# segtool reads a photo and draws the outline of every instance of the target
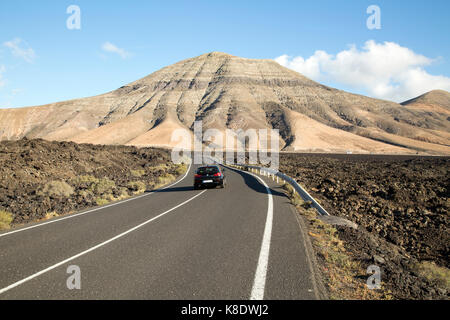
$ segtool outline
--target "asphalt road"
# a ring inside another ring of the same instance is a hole
[[[0,299],[285,299],[316,299],[320,297],[316,285],[314,269],[301,227],[292,207],[278,185],[270,180],[258,178],[247,173],[226,169],[227,185],[225,189],[194,190],[192,186],[194,164],[186,175],[168,188],[116,204],[61,217],[42,223],[32,224],[20,229],[0,233]],[[68,272],[68,266],[79,266],[81,289],[68,289],[66,280],[74,274]]]

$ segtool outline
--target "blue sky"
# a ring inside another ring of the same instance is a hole
[[[0,107],[16,107],[42,104],[104,93],[145,76],[165,66],[187,58],[213,51],[220,51],[248,58],[277,58],[284,56],[283,64],[323,83],[352,92],[399,100],[406,96],[430,89],[448,89],[450,73],[450,35],[449,1],[381,1],[377,0],[315,1],[159,1],[28,1],[0,1]],[[81,30],[70,30],[66,27],[67,7],[74,4],[81,8]],[[369,30],[366,25],[368,5],[378,5],[381,11],[381,30]],[[393,71],[390,65],[376,65],[392,59],[386,53],[412,60]],[[339,52],[350,53],[352,61],[346,61],[343,67]],[[353,76],[352,68],[364,70]],[[316,54],[317,50],[324,51],[326,55]],[[105,43],[110,43],[109,51],[105,49]],[[414,75],[414,81],[410,80],[410,75]]]

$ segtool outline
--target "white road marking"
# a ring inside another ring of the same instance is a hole
[[[266,189],[268,196],[268,205],[266,221],[258,262],[251,293],[250,300],[263,300],[264,296],[266,280],[269,258],[270,249],[272,232],[273,218],[273,197],[269,187],[263,179],[252,173],[238,169],[232,168],[234,170],[238,170],[248,174],[256,178]],[[229,167],[227,166],[222,164],[222,166]]]
[[[204,190],[178,205],[150,219],[122,233],[93,247],[90,248],[73,256],[49,267],[38,272],[25,278],[10,285],[0,290],[0,294],[1,294],[35,278],[64,264],[82,256],[116,240],[128,234],[157,219],[186,204],[196,198],[208,190]]]
[[[20,232],[39,227],[49,224],[80,216],[89,213],[104,209],[110,207],[130,201],[132,201],[140,198],[145,197],[158,192],[158,190],[163,190],[173,186],[185,179],[190,170],[192,163],[192,161],[189,165],[189,167],[183,177],[179,180],[163,188],[132,198],[123,200],[107,205],[92,209],[82,212],[75,214],[70,215],[50,221],[39,223],[35,225],[30,226],[0,234],[0,238],[9,235]]]
[[[268,205],[266,221],[258,262],[254,280],[250,298],[250,300],[264,300],[264,295],[266,280],[270,249],[272,231],[273,219],[273,198],[270,189],[266,183],[259,177],[251,173],[248,173],[255,177],[263,184],[266,189],[268,196]]]

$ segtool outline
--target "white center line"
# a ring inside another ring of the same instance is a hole
[[[0,294],[1,294],[35,278],[64,264],[97,249],[132,232],[141,227],[161,217],[182,206],[186,204],[196,198],[208,190],[205,190],[192,197],[178,205],[150,219],[122,233],[116,236],[97,245],[75,255],[71,257],[53,265],[34,274],[29,276],[6,287],[0,290]]]

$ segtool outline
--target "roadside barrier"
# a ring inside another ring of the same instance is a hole
[[[219,161],[219,159],[213,158],[209,158],[216,163],[220,164],[226,167],[233,167],[240,170],[247,171],[264,176],[266,176],[279,183],[280,179],[285,182],[289,184],[293,187],[294,191],[298,193],[303,200],[311,202],[311,206],[317,209],[317,210],[321,215],[328,216],[330,215],[304,188],[296,182],[296,180],[287,175],[275,170],[269,168],[254,166],[240,164],[231,166],[223,164],[223,161]]]

